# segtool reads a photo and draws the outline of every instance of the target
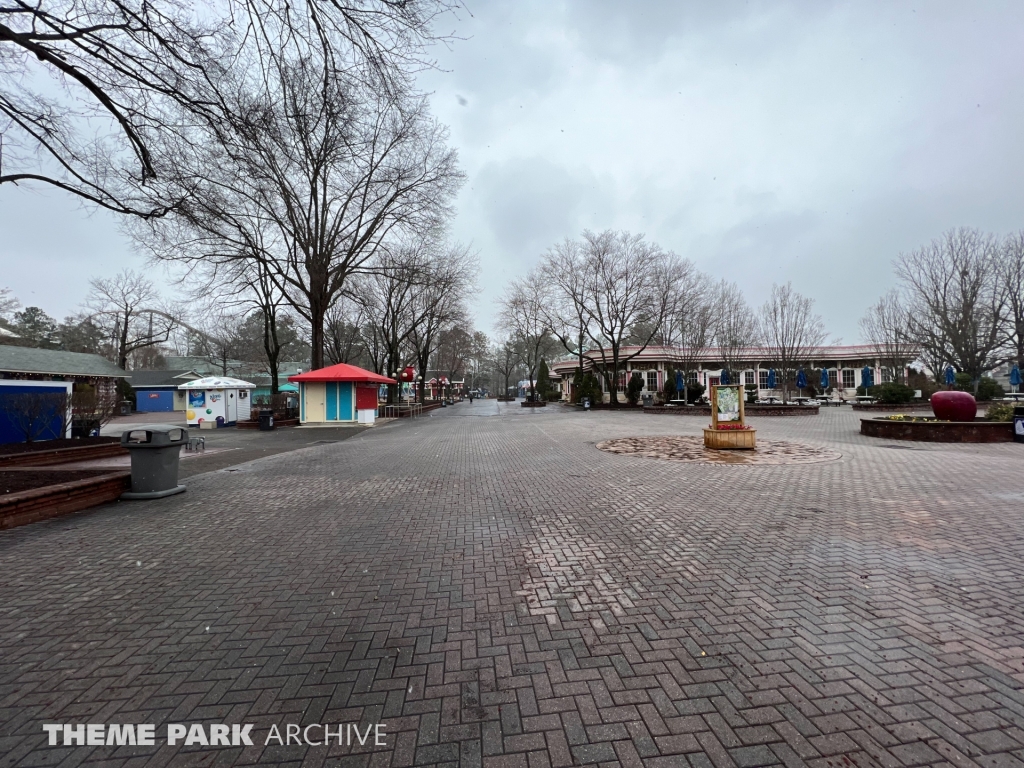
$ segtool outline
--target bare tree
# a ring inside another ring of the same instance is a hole
[[[758,328],[757,321],[738,286],[723,279],[714,289],[711,295],[712,305],[712,334],[725,368],[733,376],[739,376],[737,368],[745,353],[758,339]],[[743,383],[737,379],[732,379],[732,384]]]
[[[86,305],[94,322],[103,328],[112,345],[112,357],[120,367],[126,368],[131,354],[137,350],[166,342],[175,323],[168,313],[163,312],[161,299],[154,285],[145,276],[130,269],[126,269],[110,279],[95,279],[91,281]]]
[[[520,358],[527,370],[531,394],[535,399],[536,393],[535,377],[541,359],[556,343],[551,331],[546,304],[549,300],[546,282],[539,271],[533,271],[522,279],[513,281],[506,291],[501,303],[499,318],[502,327],[520,346]]]
[[[761,309],[760,318],[760,329],[764,344],[779,371],[783,389],[783,402],[787,401],[789,383],[799,365],[809,360],[825,341],[826,335],[822,319],[813,312],[813,300],[798,294],[788,282],[785,286],[773,285],[771,296]]]
[[[467,322],[465,320],[441,332],[437,352],[435,357],[437,370],[444,374],[451,383],[461,377],[465,379],[469,362],[475,350],[475,342],[472,331]]]
[[[324,353],[325,361],[329,364],[347,363],[364,365],[367,350],[363,337],[363,326],[367,321],[362,303],[349,296],[342,295],[330,306],[325,319],[325,348]]]
[[[14,296],[10,288],[4,287],[0,289],[0,321],[10,321],[14,313],[20,309],[21,305],[20,301]]]
[[[860,321],[863,336],[878,349],[882,364],[890,371],[891,380],[900,383],[904,383],[905,365],[913,359],[912,347],[909,330],[909,318],[903,300],[897,290],[892,290],[882,296]]]
[[[495,372],[500,376],[504,384],[500,394],[502,398],[508,398],[509,382],[522,363],[523,346],[515,337],[507,336],[495,345],[491,352],[491,358],[493,362]]]
[[[415,293],[415,319],[408,337],[418,369],[424,376],[439,345],[444,331],[460,324],[468,325],[465,302],[474,285],[479,267],[477,259],[465,245],[453,244],[436,254],[423,286]],[[419,400],[424,401],[425,381],[419,381]]]
[[[644,240],[644,236],[610,231],[599,233],[585,232],[583,238],[585,257],[585,286],[581,303],[586,318],[588,342],[608,386],[611,405],[618,406],[618,378],[626,363],[641,353],[662,330],[667,318],[675,307],[680,286],[693,272],[692,265]],[[623,349],[628,341],[634,349],[627,354]]]
[[[999,276],[1005,287],[1006,293],[1007,339],[1011,357],[1018,366],[1024,367],[1024,229],[1006,237],[1002,244],[999,260],[1000,262]]]
[[[678,361],[683,373],[683,400],[687,403],[690,378],[714,340],[715,307],[711,300],[713,293],[710,281],[705,275],[698,275],[691,288],[689,297],[679,308],[674,325],[679,330],[675,340],[678,345]]]
[[[541,275],[551,289],[541,307],[551,332],[567,353],[577,355],[577,369],[582,372],[587,339],[588,315],[585,305],[587,294],[587,261],[582,243],[567,238],[561,243],[557,244],[550,249],[540,267]]]
[[[199,14],[187,3],[167,2],[155,4],[133,0],[62,0],[46,4],[11,1],[0,8],[0,115],[5,143],[0,146],[0,183],[42,183],[70,192],[86,201],[117,212],[147,217],[164,215],[180,201],[180,196],[161,200],[139,192],[138,187],[160,177],[161,139],[187,125],[222,126],[232,107],[222,74],[232,67],[259,79],[250,59],[284,51],[297,57],[316,49],[329,49],[334,67],[391,95],[410,89],[409,72],[432,64],[424,52],[433,41],[446,39],[433,32],[439,16],[457,7],[446,0],[288,0],[233,0],[204,6]],[[111,125],[110,132],[95,137],[96,125]]]
[[[203,261],[224,264],[239,260],[259,260],[288,302],[309,324],[313,369],[323,366],[325,316],[351,276],[371,271],[376,258],[401,238],[426,238],[452,213],[448,202],[462,181],[454,151],[446,146],[447,131],[429,115],[425,98],[379,91],[334,69],[330,50],[299,60],[272,55],[264,64],[266,77],[255,85],[245,80],[235,83],[230,125],[177,140],[164,173],[172,190],[163,196],[183,196],[170,221],[137,222],[131,231],[157,258],[192,264]]]
[[[959,228],[948,231],[925,247],[899,256],[895,263],[897,275],[903,283],[908,302],[909,329],[912,339],[934,355],[944,354],[946,363],[971,376],[976,391],[982,375],[1003,363],[1006,339],[1007,285],[1001,278],[999,258],[1000,248],[996,239],[975,229]],[[937,377],[941,375],[941,365],[934,372]]]

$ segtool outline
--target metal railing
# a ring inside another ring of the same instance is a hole
[[[404,417],[415,418],[422,415],[423,409],[422,403],[414,403],[396,404],[392,405],[388,404],[378,407],[378,417],[383,418],[399,418]]]

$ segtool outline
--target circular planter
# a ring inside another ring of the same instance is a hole
[[[974,397],[968,393],[957,391],[940,391],[933,394],[930,399],[933,411],[937,419],[952,422],[971,422],[977,417],[977,404]]]
[[[751,450],[755,448],[755,438],[756,430],[752,429],[742,430],[727,430],[704,428],[704,447],[715,450]]]
[[[885,418],[861,419],[861,434],[888,439],[934,442],[973,443],[1013,442],[1013,422],[993,422],[978,420],[961,422],[932,420],[924,421],[894,420]]]

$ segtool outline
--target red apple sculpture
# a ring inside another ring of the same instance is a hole
[[[938,391],[931,396],[930,401],[935,417],[941,420],[957,422],[973,422],[977,414],[977,404],[974,397],[969,393],[958,391]]]

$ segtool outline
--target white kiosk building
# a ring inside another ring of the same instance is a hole
[[[186,419],[189,426],[204,429],[232,426],[238,421],[241,412],[243,420],[249,417],[250,400],[249,391],[255,388],[254,384],[236,378],[217,376],[209,376],[179,385],[178,389],[187,391]]]

